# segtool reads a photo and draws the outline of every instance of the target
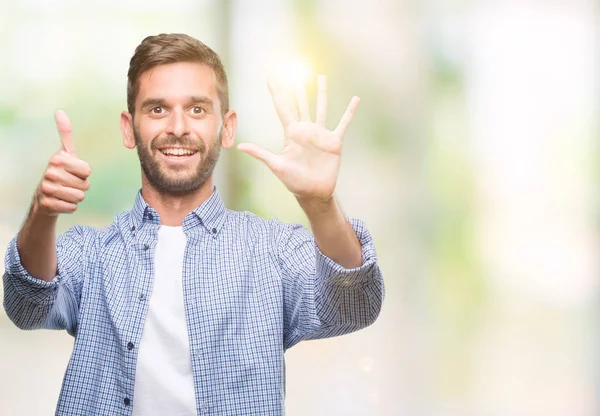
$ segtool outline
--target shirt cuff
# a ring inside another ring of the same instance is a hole
[[[321,252],[321,251],[315,243],[317,275],[326,277],[329,283],[349,288],[368,284],[375,280],[375,276],[372,272],[376,265],[377,258],[372,237],[364,224],[361,220],[354,218],[347,218],[358,238],[361,245],[362,257],[362,262],[361,266],[350,269],[345,268]]]
[[[9,244],[5,260],[5,278],[9,279],[13,287],[18,294],[30,300],[35,303],[49,303],[53,302],[55,296],[55,292],[58,287],[59,281],[59,275],[55,276],[52,281],[48,282],[34,277],[29,274],[22,264],[17,245],[17,236]]]

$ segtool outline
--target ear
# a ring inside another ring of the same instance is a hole
[[[134,149],[136,146],[135,138],[134,134],[133,119],[130,113],[124,110],[121,114],[120,125],[123,136],[123,142],[125,147],[129,149]]]
[[[223,130],[221,136],[221,146],[226,149],[231,148],[234,143],[234,139],[237,129],[237,114],[232,109],[225,114],[223,124]]]

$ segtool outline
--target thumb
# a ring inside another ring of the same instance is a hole
[[[67,152],[73,155],[77,155],[75,148],[72,130],[72,126],[70,121],[65,111],[63,110],[57,110],[55,113],[55,120],[59,134],[63,149]]]
[[[246,153],[255,158],[261,161],[267,165],[271,170],[275,170],[277,155],[255,144],[251,143],[242,143],[237,146],[237,150]]]

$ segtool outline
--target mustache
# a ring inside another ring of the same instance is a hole
[[[174,135],[166,135],[168,136],[159,137],[153,140],[151,144],[152,151],[162,147],[176,146],[180,146],[188,148],[199,152],[203,152],[206,150],[206,146],[203,141],[199,140],[194,140],[188,136],[184,136],[178,137]]]

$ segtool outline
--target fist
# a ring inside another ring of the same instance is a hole
[[[64,111],[58,110],[55,114],[56,123],[62,145],[60,150],[51,157],[35,196],[36,207],[42,213],[53,216],[63,213],[72,213],[77,209],[77,205],[84,200],[84,192],[91,188],[88,179],[91,173],[91,169],[88,163],[78,158],[76,153],[73,139],[71,122]]]

